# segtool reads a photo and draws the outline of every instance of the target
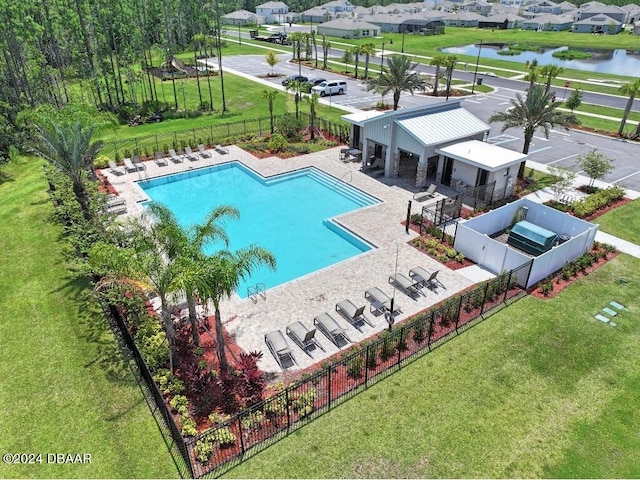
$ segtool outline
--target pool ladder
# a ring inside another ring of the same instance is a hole
[[[266,288],[264,282],[259,282],[255,286],[251,286],[247,287],[247,294],[250,299],[255,303],[261,298],[262,300],[266,300]]]
[[[336,180],[333,185],[333,190],[335,190],[338,183],[342,181],[347,175],[348,173],[349,177],[349,182],[352,182],[352,171],[350,170],[348,170],[341,176],[339,180]]]

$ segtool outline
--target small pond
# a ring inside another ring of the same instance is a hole
[[[635,51],[620,49],[575,49],[589,52],[592,56],[588,59],[562,60],[552,56],[554,52],[565,50],[569,47],[544,47],[541,52],[524,51],[517,55],[501,55],[497,53],[508,45],[496,44],[483,44],[480,53],[481,58],[496,59],[520,63],[537,60],[539,65],[548,65],[553,64],[569,69],[606,73],[635,77],[640,77],[640,50]],[[476,58],[481,44],[446,48],[441,51],[444,53],[475,56]]]

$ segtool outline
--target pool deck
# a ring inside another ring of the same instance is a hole
[[[108,167],[102,171],[121,197],[125,199],[129,215],[143,211],[140,202],[148,199],[135,181],[237,160],[264,176],[270,176],[310,166],[314,166],[380,199],[381,203],[339,216],[338,222],[377,247],[370,251],[266,291],[266,299],[242,299],[235,295],[221,304],[222,323],[244,351],[260,351],[264,353],[260,366],[264,371],[279,373],[282,369],[266,346],[264,338],[266,333],[278,329],[284,334],[288,323],[299,321],[312,329],[314,317],[324,312],[330,313],[345,330],[349,339],[355,344],[388,327],[383,315],[372,314],[369,303],[363,296],[366,289],[377,286],[390,297],[394,296],[394,287],[388,283],[388,277],[394,273],[397,259],[397,272],[407,275],[412,266],[421,266],[429,271],[440,270],[438,278],[442,284],[433,290],[424,289],[414,300],[400,289],[395,289],[395,303],[401,310],[395,318],[397,324],[407,318],[453,295],[485,277],[483,272],[451,270],[406,243],[418,235],[410,230],[408,235],[401,223],[406,217],[408,200],[412,200],[414,193],[388,179],[374,178],[359,171],[361,163],[344,163],[339,160],[340,147],[288,159],[271,158],[259,159],[235,146],[228,146],[229,154],[222,154],[210,149],[211,157],[195,161],[186,160],[176,164],[170,161],[168,166],[159,167],[152,161],[144,162],[147,170],[119,175],[110,174]],[[316,338],[325,351],[314,349],[306,353],[287,336],[296,363],[289,370],[304,369],[337,353],[341,350],[318,330]],[[335,311],[335,304],[347,298],[359,306],[366,305],[365,314],[374,327],[365,324],[358,329],[351,325]],[[436,198],[422,202],[412,202],[412,212],[416,213],[426,204],[434,202]],[[351,344],[347,344],[342,350],[348,349]]]

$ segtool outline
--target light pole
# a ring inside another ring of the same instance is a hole
[[[404,49],[405,35],[405,29],[403,25],[402,32],[402,38],[401,53],[404,53]]]
[[[398,262],[399,250],[399,246],[396,242],[396,256],[394,273],[393,292],[391,300],[389,310],[385,314],[385,318],[387,322],[389,327],[390,332],[395,321],[393,316],[396,288],[396,284],[395,279],[397,274]]]
[[[241,45],[241,34],[240,25],[238,25],[238,35],[239,45]]]
[[[476,82],[480,55],[482,47],[482,39],[480,39],[480,46],[478,52],[476,65],[475,69],[473,82],[472,89],[472,94],[474,93]]]
[[[385,44],[383,41],[382,45],[381,62],[380,70],[380,74],[384,73],[383,72],[384,58],[384,48]]]

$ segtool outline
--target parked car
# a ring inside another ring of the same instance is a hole
[[[339,94],[343,94],[347,92],[347,83],[344,81],[326,81],[319,84],[311,88],[312,93],[318,93],[322,97],[328,95]]]
[[[288,84],[295,81],[299,81],[301,83],[307,82],[308,78],[304,76],[298,75],[291,75],[293,76],[289,76],[282,80],[282,85],[286,87]]]
[[[313,87],[320,84],[321,83],[326,81],[326,79],[322,78],[310,78],[303,86],[302,90],[306,93],[310,93],[312,88]]]

